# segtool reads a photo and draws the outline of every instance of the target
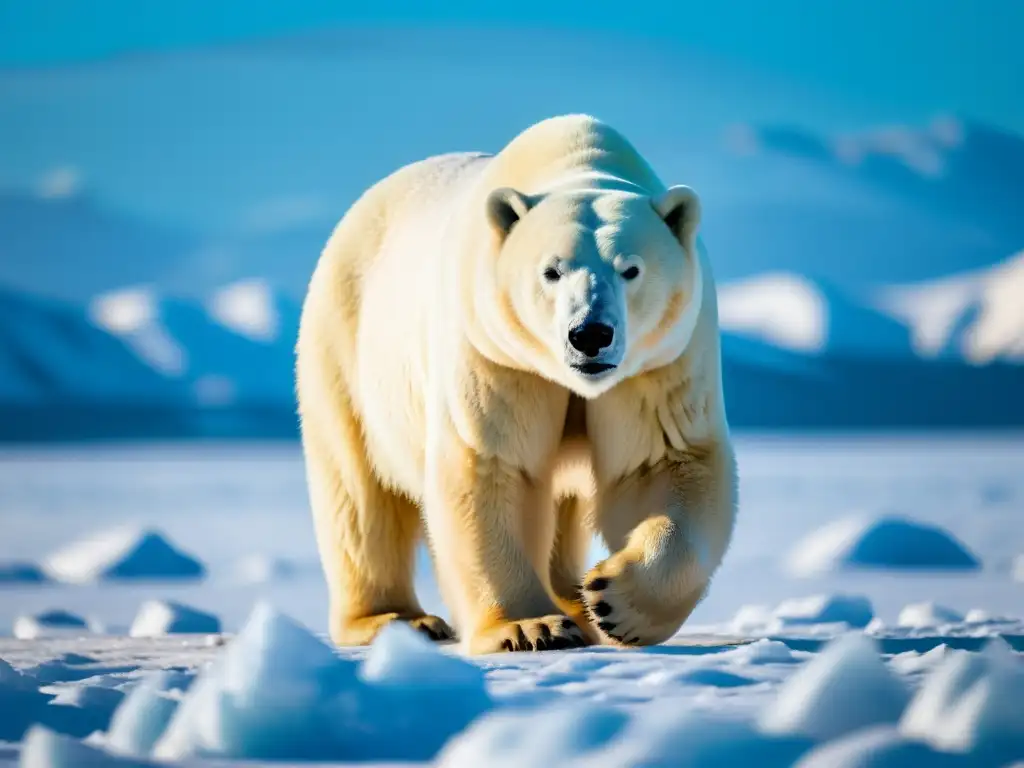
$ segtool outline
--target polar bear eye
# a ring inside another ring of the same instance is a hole
[[[621,274],[624,279],[628,281],[631,281],[637,278],[640,274],[640,269],[636,265],[632,265],[622,272]]]
[[[555,266],[549,266],[544,270],[543,275],[544,279],[549,282],[555,282],[559,280],[561,276],[560,270]]]

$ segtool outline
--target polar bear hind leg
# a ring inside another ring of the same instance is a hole
[[[395,620],[404,621],[433,640],[453,639],[454,633],[443,619],[423,612],[414,590],[415,550],[421,536],[420,510],[406,498],[383,487],[368,465],[356,417],[345,405],[335,404],[333,425],[302,423],[311,502],[320,553],[330,597],[329,634],[336,645],[347,646],[369,644],[384,626]]]
[[[556,523],[556,535],[551,555],[549,575],[552,594],[559,608],[573,619],[591,643],[599,643],[600,636],[591,631],[589,611],[581,593],[581,584],[586,568],[593,538],[591,515],[592,500],[573,495],[560,499],[557,504]]]

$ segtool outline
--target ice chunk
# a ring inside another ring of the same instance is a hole
[[[360,672],[363,679],[379,687],[398,688],[413,686],[428,691],[458,688],[464,690],[484,690],[484,674],[481,668],[460,658],[441,653],[423,635],[401,622],[393,622],[382,630],[374,642]]]
[[[775,618],[772,610],[768,606],[754,604],[742,605],[729,623],[729,631],[741,634],[765,633],[777,630],[779,622]]]
[[[819,740],[836,738],[859,728],[897,722],[909,698],[908,692],[901,681],[892,675],[879,655],[872,639],[860,633],[849,633],[832,641],[818,655],[795,672],[781,687],[775,701],[763,712],[759,722],[762,729],[769,733],[801,735]]]
[[[95,731],[106,730],[115,711],[125,697],[124,692],[108,687],[89,685],[70,685],[61,689],[47,708],[40,713],[39,721],[60,733],[82,738]]]
[[[601,764],[606,749],[629,723],[629,714],[615,709],[584,702],[573,706],[562,704],[542,709],[498,710],[482,718],[448,743],[438,756],[437,768],[476,768],[481,765],[490,768],[518,768],[522,766],[569,765]]]
[[[20,639],[34,639],[64,635],[85,635],[91,632],[86,620],[65,610],[57,609],[42,612],[33,616],[20,616],[15,619],[13,626],[13,636]]]
[[[4,660],[0,658],[0,741],[18,741],[30,725],[38,720],[40,712],[44,711],[53,696],[38,691],[38,680],[17,670]]]
[[[35,690],[37,685],[34,679],[16,669],[5,660],[0,657],[0,691],[23,690]]]
[[[21,584],[40,583],[48,581],[47,576],[39,566],[33,563],[13,561],[15,562],[0,563],[0,584]]]
[[[758,665],[763,664],[790,664],[797,661],[792,652],[786,644],[780,641],[764,638],[729,651],[723,654],[744,664]]]
[[[890,665],[899,672],[906,674],[913,674],[933,669],[943,662],[951,655],[966,653],[965,651],[951,649],[947,644],[940,644],[926,652],[921,653],[910,651],[893,656],[890,661]]]
[[[884,633],[886,630],[886,624],[877,616],[873,619],[872,619],[864,629],[865,633],[872,635],[878,635]]]
[[[95,747],[87,745],[70,737],[55,732],[45,727],[36,725],[26,735],[21,751],[20,764],[21,768],[156,768],[154,763],[137,761],[113,756]]]
[[[979,654],[965,652],[951,655],[939,665],[925,681],[909,705],[900,722],[901,731],[913,738],[927,739],[934,730],[939,729],[958,700],[986,673],[986,658]]]
[[[933,602],[922,602],[907,605],[901,611],[897,620],[897,625],[901,627],[919,629],[934,628],[950,624],[962,623],[964,616],[949,608],[944,607]]]
[[[215,616],[173,601],[152,600],[144,603],[137,614],[129,631],[130,637],[154,637],[178,633],[187,633],[200,634],[220,632],[220,620]]]
[[[375,747],[373,755],[363,754],[358,756],[395,760],[416,760],[431,758],[452,735],[462,731],[469,723],[493,705],[486,689],[484,672],[480,667],[455,656],[443,653],[422,635],[404,623],[394,622],[383,629],[376,639],[360,672],[360,677],[368,684],[363,696],[362,718],[377,723],[386,723],[393,741],[384,752]]]
[[[747,724],[677,711],[673,708],[650,704],[627,712],[614,708],[585,703],[524,710],[498,710],[482,718],[446,745],[437,762],[438,768],[515,768],[526,765],[605,766],[643,766],[647,768],[697,768],[710,765],[754,765],[765,768],[789,766],[808,746],[806,740],[758,733]]]
[[[785,625],[799,625],[833,623],[844,623],[853,628],[865,628],[874,617],[874,611],[870,600],[864,596],[838,594],[834,595],[818,595],[787,600],[781,603],[774,611],[774,616]]]
[[[789,555],[787,566],[793,575],[808,577],[832,571],[855,569],[875,569],[949,571],[977,570],[981,567],[978,558],[950,533],[938,527],[899,516],[863,517],[844,518],[817,530],[801,541]]]
[[[951,752],[968,754],[997,765],[1024,759],[1024,709],[1021,705],[1021,697],[1024,690],[1024,665],[1003,640],[993,640],[981,653],[954,655],[936,669],[920,688],[901,721],[900,730],[908,736],[928,741],[935,747]]]
[[[983,609],[975,608],[968,611],[963,620],[967,624],[974,625],[997,624],[1009,624],[1016,623],[1020,620],[1009,616],[999,615],[994,615]]]
[[[344,758],[347,732],[344,707],[358,708],[352,694],[358,686],[356,662],[339,659],[332,650],[300,625],[261,602],[253,611],[241,631],[192,685],[154,749],[155,757],[174,760],[195,755],[230,758],[307,760]]]
[[[480,667],[442,652],[405,624],[389,625],[377,638],[364,665],[337,657],[333,650],[292,620],[261,604],[253,612],[242,630],[189,689],[152,751],[155,757],[176,760],[193,757],[302,761],[307,760],[430,760],[445,742],[491,705]]]
[[[72,583],[85,583],[103,580],[163,579],[195,579],[205,576],[205,568],[199,561],[176,548],[159,531],[130,528],[122,528],[106,531],[74,543],[50,555],[43,564],[45,572],[56,580]]]
[[[796,764],[795,768],[947,768],[955,768],[964,764],[955,756],[937,751],[925,744],[910,740],[890,724],[863,729],[822,745],[808,753]]]
[[[149,755],[157,741],[166,729],[178,706],[178,700],[165,692],[178,682],[165,672],[158,672],[146,677],[140,684],[134,687],[114,713],[107,736],[107,745],[111,751],[136,756]]]

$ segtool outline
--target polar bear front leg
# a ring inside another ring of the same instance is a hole
[[[557,609],[539,572],[548,566],[555,530],[549,483],[528,473],[499,456],[484,456],[467,445],[449,425],[427,460],[429,486],[424,510],[442,591],[455,617],[459,635],[468,654],[557,649],[588,644],[578,624]]]
[[[597,520],[612,555],[592,568],[583,580],[583,595],[598,629],[613,641],[625,645],[651,645],[663,642],[675,634],[699,603],[727,549],[734,525],[736,496],[735,462],[731,446],[723,444],[684,451],[669,451],[668,457],[618,480],[602,492]]]

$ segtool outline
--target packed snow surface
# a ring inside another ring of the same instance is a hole
[[[1024,446],[1016,441],[857,441],[739,440],[743,506],[734,545],[709,595],[680,635],[660,647],[620,651],[609,647],[464,658],[454,644],[432,644],[403,625],[390,626],[370,648],[333,649],[325,636],[325,587],[318,571],[298,448],[114,449],[9,456],[0,462],[0,515],[17,539],[0,538],[0,560],[44,563],[55,548],[124,526],[159,532],[163,541],[203,565],[205,579],[104,579],[0,586],[0,632],[13,636],[17,617],[60,618],[64,611],[82,620],[29,639],[0,638],[0,766],[181,765],[190,766],[349,765],[518,766],[531,763],[576,766],[1006,766],[1023,759],[1021,706],[1024,635],[1020,586],[1010,566],[1024,547],[1018,507],[1024,496]],[[799,539],[867,508],[884,520],[892,509],[970,553],[979,567],[968,569],[829,567],[810,580],[790,574],[788,552]],[[446,616],[423,552],[416,569],[423,607]]]

